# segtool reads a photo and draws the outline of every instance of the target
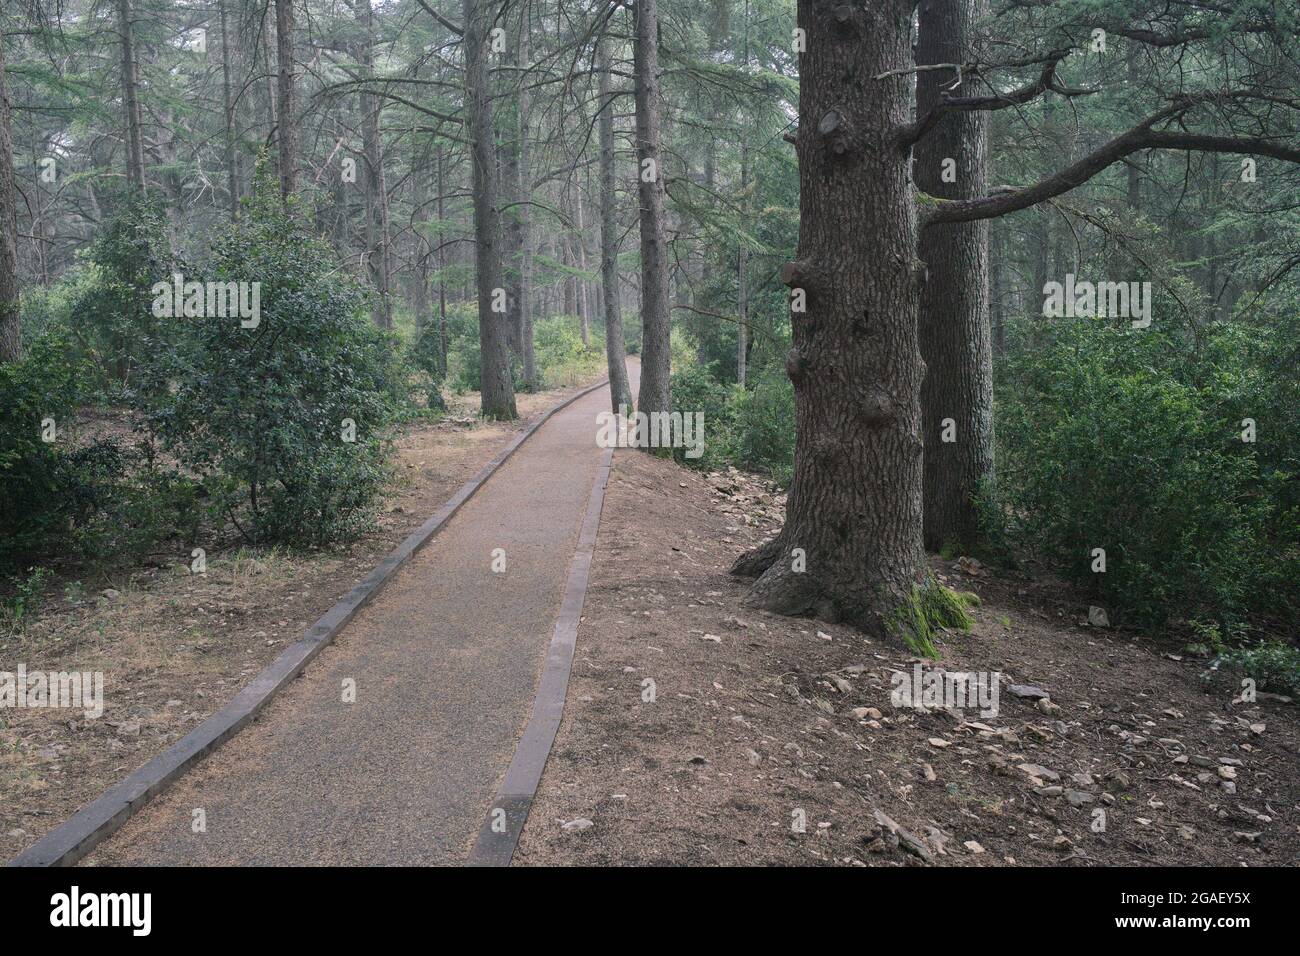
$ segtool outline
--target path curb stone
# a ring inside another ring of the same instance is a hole
[[[605,450],[593,487],[576,549],[570,563],[564,596],[552,637],[531,715],[497,795],[490,807],[467,862],[471,866],[509,866],[527,818],[561,721],[606,489],[611,474],[613,448]]]

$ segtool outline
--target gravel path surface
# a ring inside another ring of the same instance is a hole
[[[464,860],[528,717],[579,531],[602,453],[595,443],[597,414],[609,408],[609,393],[602,388],[559,413],[531,437],[295,682],[270,704],[258,721],[207,759],[87,857],[82,865],[453,865]],[[492,571],[496,548],[504,549],[505,572]],[[348,681],[355,681],[355,703],[343,702]],[[635,394],[638,365],[628,363]]]

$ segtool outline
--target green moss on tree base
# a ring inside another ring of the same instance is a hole
[[[968,630],[975,620],[966,608],[979,606],[981,600],[973,592],[957,592],[932,581],[923,586],[914,586],[911,594],[890,620],[891,630],[899,636],[907,647],[919,656],[934,658],[939,656],[932,637],[937,629],[950,628]]]

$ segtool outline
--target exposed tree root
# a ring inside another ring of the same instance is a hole
[[[825,606],[820,588],[810,574],[793,571],[787,562],[769,561],[767,567],[751,589],[745,600],[747,605],[789,616],[797,616],[813,614],[835,620],[834,608]]]
[[[782,536],[778,535],[740,556],[733,564],[730,570],[730,574],[746,577],[758,577],[763,574],[782,557],[785,549],[781,542]]]

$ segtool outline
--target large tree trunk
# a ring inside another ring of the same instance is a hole
[[[837,0],[798,0],[798,26],[806,31],[807,51],[800,56],[801,87],[797,147],[800,173],[800,233],[797,260],[782,269],[785,284],[806,293],[806,310],[791,313],[793,346],[786,363],[797,403],[795,467],[784,528],[777,538],[738,560],[733,572],[760,576],[748,597],[755,605],[784,613],[815,613],[830,620],[847,620],[875,633],[898,630],[903,607],[915,600],[914,587],[925,579],[922,547],[922,454],[920,392],[923,369],[917,335],[918,281],[916,218],[906,154],[888,133],[908,122],[910,83],[903,75],[875,81],[876,74],[910,68],[910,3],[900,0],[853,8]]]
[[[492,20],[489,0],[463,0],[464,32],[462,42],[466,71],[465,94],[472,151],[476,278],[480,340],[481,411],[484,418],[515,419],[517,414],[507,339],[507,313],[494,311],[493,306],[504,298],[502,259],[502,234],[499,185],[494,144],[491,99],[488,77],[486,31]]]
[[[128,184],[142,196],[146,191],[145,170],[141,110],[138,97],[139,74],[134,42],[131,0],[118,0],[119,28],[121,47],[121,66],[126,127],[126,169]]]
[[[988,308],[988,221],[928,227],[921,236],[919,256],[929,273],[920,293],[919,336],[927,371],[922,390],[924,461],[924,535],[926,547],[936,551],[945,545],[967,550],[978,543],[980,532],[976,496],[982,484],[992,480],[994,467],[991,342]],[[987,182],[988,115],[985,111],[949,112],[914,148],[913,178],[919,191],[948,200],[984,196]],[[987,0],[921,0],[916,55],[917,65],[972,62],[975,58],[972,43],[977,23],[988,13]],[[917,74],[917,116],[923,116],[940,102],[942,88],[951,83],[954,75],[948,70],[929,70]]]
[[[296,123],[294,107],[294,76],[293,35],[294,22],[292,0],[275,0],[277,40],[278,106],[277,140],[279,161],[279,175],[282,199],[286,202],[296,189]]]
[[[16,242],[17,229],[16,206],[16,190],[12,160],[11,115],[5,72],[3,23],[0,23],[0,363],[17,361],[21,356],[21,333]]]
[[[659,76],[657,0],[635,0],[634,57],[637,171],[640,206],[640,240],[642,267],[641,300],[643,335],[638,410],[647,414],[670,411],[670,332],[668,262],[665,233],[663,168],[660,137],[660,80]]]
[[[611,58],[608,39],[602,39],[597,48],[599,79],[600,207],[601,229],[601,273],[603,294],[606,346],[612,408],[616,414],[621,405],[631,409],[632,401],[626,367],[626,348],[620,310],[619,282],[617,261],[619,237],[616,209],[616,193],[613,95],[611,89]]]

